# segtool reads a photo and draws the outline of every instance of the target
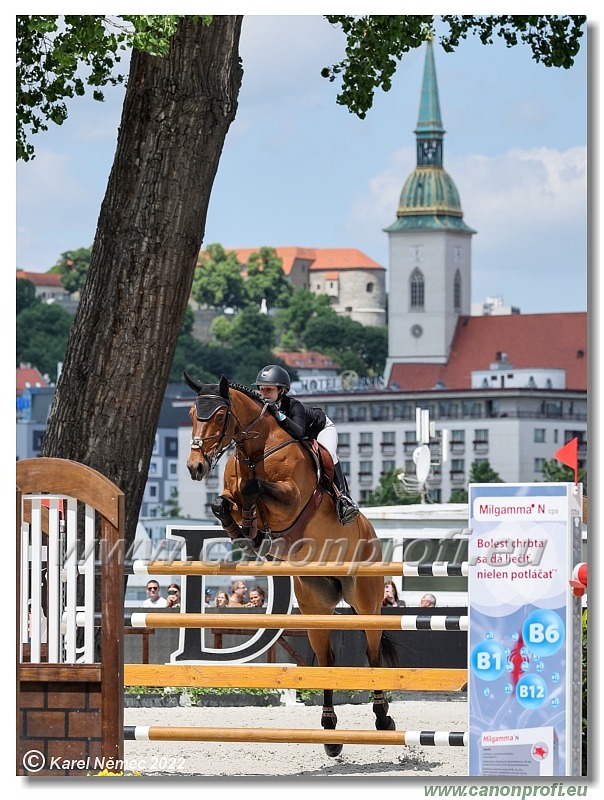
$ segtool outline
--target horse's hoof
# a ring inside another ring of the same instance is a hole
[[[375,725],[377,730],[383,730],[392,731],[396,730],[396,726],[394,721],[391,716],[387,716],[384,720],[376,720]]]
[[[324,744],[324,748],[327,756],[332,757],[337,757],[341,753],[343,748],[343,744]]]

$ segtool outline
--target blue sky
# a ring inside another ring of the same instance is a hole
[[[320,77],[320,70],[343,57],[343,35],[320,16],[245,16],[241,44],[244,73],[237,117],[228,134],[211,197],[203,246],[217,241],[227,247],[293,246],[358,248],[382,265],[388,267],[388,239],[382,229],[394,221],[401,188],[415,165],[415,136],[425,49],[404,56],[389,93],[377,92],[372,110],[363,121],[336,104],[337,85]],[[473,238],[473,302],[495,295],[526,313],[579,311],[587,309],[587,233],[588,35],[572,70],[549,69],[533,61],[528,46],[507,49],[501,41],[485,47],[475,38],[462,43],[454,55],[435,47],[435,58],[445,136],[444,165],[459,190],[465,222],[478,232]],[[82,97],[72,102],[69,121],[33,138],[38,155],[33,162],[16,165],[16,267],[29,271],[47,271],[64,251],[91,245],[114,153],[124,89],[108,90],[104,105]]]

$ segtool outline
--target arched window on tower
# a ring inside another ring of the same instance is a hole
[[[454,309],[456,313],[461,311],[462,284],[461,275],[458,269],[455,274],[454,281]]]
[[[410,306],[412,310],[424,310],[425,291],[424,278],[422,272],[417,268],[412,271],[410,282]]]

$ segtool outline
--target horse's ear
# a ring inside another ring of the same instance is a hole
[[[223,374],[220,379],[219,388],[219,394],[225,398],[229,398],[229,381]]]
[[[197,393],[201,390],[202,384],[197,381],[193,378],[184,370],[183,375],[185,380],[188,385],[193,391]]]

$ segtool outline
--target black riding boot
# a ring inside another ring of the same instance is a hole
[[[339,460],[334,466],[334,476],[333,481],[334,485],[339,492],[336,502],[336,509],[340,523],[344,526],[350,525],[359,513],[359,509],[350,496],[344,475]]]

